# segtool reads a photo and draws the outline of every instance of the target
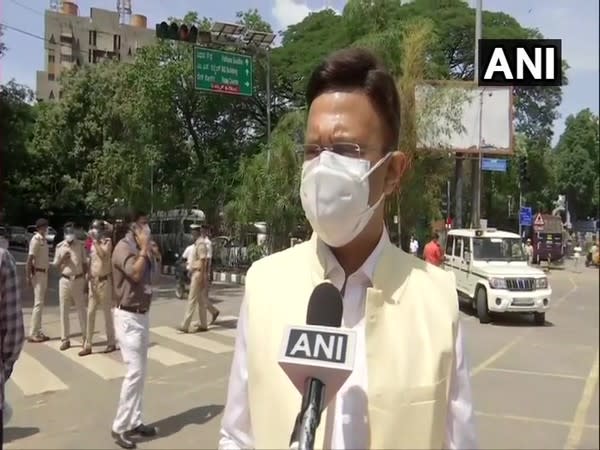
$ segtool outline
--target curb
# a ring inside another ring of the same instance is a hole
[[[213,281],[244,285],[246,276],[244,274],[240,274],[229,272],[217,271],[213,271]],[[175,266],[162,266],[162,275],[175,275]]]

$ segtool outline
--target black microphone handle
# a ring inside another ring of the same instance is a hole
[[[302,415],[302,421],[299,428],[298,445],[299,450],[313,450],[314,446],[315,436],[317,428],[320,422],[324,399],[325,385],[319,380],[311,377],[308,381],[308,389],[306,395],[308,402],[307,406]]]

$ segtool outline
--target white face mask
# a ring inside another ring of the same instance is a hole
[[[70,243],[71,241],[72,243],[75,237],[74,234],[66,234],[65,237],[66,241]]]
[[[370,190],[369,185],[369,176],[388,159],[391,153],[387,154],[371,168],[368,160],[347,157],[328,151],[322,151],[319,156],[303,163],[302,179],[300,191],[301,201],[305,214],[313,229],[326,244],[332,247],[340,247],[349,243],[363,230],[370,220],[374,212],[384,199],[384,194],[370,207],[368,203]]]

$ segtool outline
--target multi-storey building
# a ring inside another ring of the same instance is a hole
[[[63,72],[77,66],[96,63],[108,59],[126,61],[134,56],[139,48],[153,43],[156,38],[155,30],[147,28],[147,20],[145,16],[132,14],[128,24],[121,23],[121,17],[117,11],[92,8],[89,17],[79,16],[78,5],[73,1],[63,1],[59,10],[45,10],[45,70],[37,72],[36,89],[36,96],[39,101],[50,101],[61,98],[60,77]]]

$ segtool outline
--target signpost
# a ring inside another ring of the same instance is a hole
[[[539,213],[538,213],[535,218],[533,225],[534,229],[535,232],[539,232],[543,231],[545,223],[541,214]]]
[[[486,171],[499,172],[507,172],[507,159],[502,159],[482,158],[482,170]]]
[[[194,47],[194,72],[195,86],[196,90],[235,95],[242,96],[253,96],[253,61],[251,56],[235,53],[201,47]]]
[[[530,207],[522,207],[520,208],[519,217],[519,225],[522,226],[532,226],[533,219],[532,212],[532,208]]]

